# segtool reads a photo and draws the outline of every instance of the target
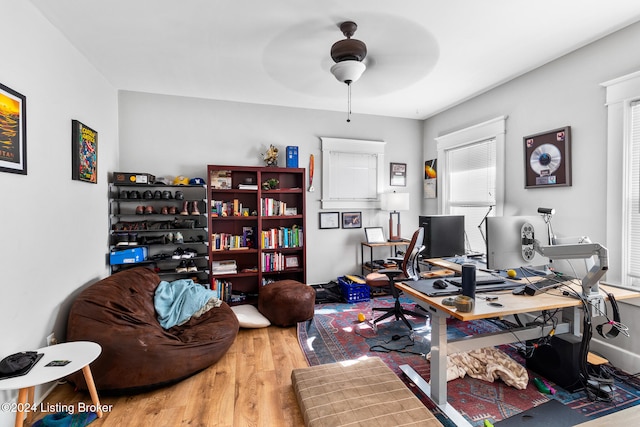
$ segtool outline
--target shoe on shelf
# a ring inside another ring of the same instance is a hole
[[[196,236],[190,236],[188,240],[188,242],[194,243],[200,243],[204,242],[204,236],[200,235]]]
[[[139,245],[138,244],[138,233],[128,233],[128,245],[133,246]]]
[[[178,266],[176,268],[176,272],[179,273],[184,273],[188,272],[187,263],[187,261],[186,260],[182,260]]]
[[[140,199],[140,194],[137,190],[133,190],[129,192],[128,197],[130,199]]]
[[[188,219],[180,220],[177,219],[173,221],[173,228],[178,229],[193,229],[195,226],[196,221],[191,219]]]
[[[141,239],[141,243],[142,245],[153,244],[167,244],[166,236],[162,235],[160,236],[143,236]]]
[[[164,215],[168,215],[169,213],[169,208],[165,206],[164,205],[161,209],[161,214]]]
[[[187,272],[197,272],[198,270],[194,260],[188,260],[187,262],[186,260]]]
[[[176,200],[184,200],[184,193],[182,191],[178,190],[175,192],[175,196],[174,196]]]
[[[185,251],[181,248],[179,247],[173,252],[172,259],[179,259],[186,258],[184,255]]]
[[[135,214],[138,215],[143,215],[145,212],[145,206],[141,205],[138,205],[135,210]]]
[[[156,199],[162,199],[162,192],[160,190],[156,190],[153,194],[153,198]]]
[[[179,243],[180,244],[184,243],[184,238],[182,233],[180,232],[176,232],[175,235],[175,243]]]
[[[171,199],[173,198],[171,192],[167,190],[163,190],[162,193],[161,198],[167,200]]]
[[[116,247],[117,246],[127,246],[129,243],[129,238],[128,233],[117,233],[114,238]]]
[[[128,191],[124,190],[121,190],[119,194],[119,198],[122,199],[127,199],[129,198],[129,194]]]
[[[194,215],[200,215],[200,212],[198,208],[198,201],[192,201],[192,207],[191,214]]]
[[[197,250],[190,248],[185,248],[183,252],[182,257],[187,259],[196,257],[198,255]]]
[[[153,206],[146,206],[144,209],[144,214],[156,214],[156,212]]]
[[[145,199],[153,199],[153,194],[150,190],[146,190],[145,192],[144,190],[143,197]]]
[[[189,215],[188,206],[189,208],[189,203],[188,201],[184,201],[183,204],[182,209],[180,213],[180,215]]]
[[[173,243],[174,239],[174,236],[171,232],[167,234],[162,237],[165,237],[168,243]]]

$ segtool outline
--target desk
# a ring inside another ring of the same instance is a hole
[[[396,242],[387,242],[375,243],[361,242],[361,271],[362,275],[365,275],[365,269],[364,250],[365,246],[369,248],[369,261],[373,261],[373,249],[380,247],[389,247],[391,256],[397,255],[397,247],[400,246],[409,246],[410,240],[403,239],[403,240]],[[370,271],[375,271],[374,269],[370,269]],[[396,251],[394,254],[394,249],[396,249]]]
[[[101,345],[91,342],[79,341],[59,344],[41,348],[35,351],[45,354],[26,375],[0,380],[0,389],[5,390],[19,389],[18,400],[15,407],[16,411],[15,427],[22,427],[24,419],[24,413],[27,412],[27,418],[30,423],[33,412],[35,386],[57,380],[82,369],[98,417],[102,417],[101,407],[89,365],[101,354]],[[45,365],[54,360],[70,360],[71,362],[64,366],[47,367]]]
[[[446,306],[442,302],[445,297],[430,297],[410,287],[411,282],[399,283],[395,286],[431,313],[431,378],[430,385],[408,365],[400,366],[404,373],[417,385],[458,425],[470,425],[453,407],[447,403],[447,355],[458,352],[538,338],[551,330],[551,326],[539,326],[519,329],[502,333],[470,336],[448,342],[446,319],[451,316],[462,321],[477,320],[516,314],[581,306],[581,300],[551,292],[539,294],[535,296],[513,295],[510,291],[492,292],[492,296],[497,294],[503,307],[495,307],[488,305],[487,301],[477,298],[474,310],[468,313],[459,313],[453,306]],[[601,293],[612,293],[617,300],[640,297],[640,293],[604,285],[599,285]],[[574,321],[574,330],[570,331],[571,325],[566,323],[556,325],[556,334],[571,332],[579,335],[579,322]],[[566,284],[581,294],[581,286]],[[574,319],[579,318],[577,309],[574,314]]]

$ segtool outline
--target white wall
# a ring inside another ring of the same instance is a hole
[[[607,216],[607,180],[615,177],[618,182],[619,169],[607,170],[607,112],[605,104],[605,91],[600,83],[640,69],[640,56],[634,54],[640,40],[640,24],[636,24],[596,42],[464,103],[426,120],[424,126],[424,160],[436,157],[435,137],[502,115],[508,116],[506,138],[506,170],[505,215],[537,215],[537,207],[556,208],[552,222],[558,236],[578,236],[587,235],[608,247],[610,268],[607,279],[620,282],[620,249],[618,236],[607,236],[607,222],[619,220],[621,206],[611,208],[618,213]],[[523,136],[571,125],[573,186],[541,189],[524,189],[524,155]],[[632,373],[640,371],[640,360],[637,355],[640,351],[640,331],[632,329],[633,337],[607,341],[612,347],[604,350],[596,338],[592,342],[592,348],[601,349],[616,364]],[[637,307],[622,303],[623,323],[633,327],[640,315]],[[437,200],[426,200],[425,210],[431,213],[437,212]],[[619,351],[620,346],[630,352]]]
[[[422,189],[422,121],[372,116],[353,115],[350,123],[345,122],[346,115],[341,113],[267,106],[130,92],[121,92],[119,97],[120,135],[120,166],[124,172],[148,172],[158,176],[198,176],[204,178],[207,164],[264,166],[261,155],[273,143],[283,154],[287,145],[299,145],[299,167],[308,168],[310,153],[315,156],[314,193],[307,193],[307,220],[305,236],[307,255],[307,283],[327,283],[344,274],[360,273],[360,243],[364,238],[364,229],[342,229],[318,230],[318,213],[320,208],[322,173],[320,136],[344,138],[378,140],[386,140],[384,188],[410,192],[412,198],[411,211],[402,213],[403,234],[409,237],[417,225],[421,207]],[[407,163],[408,187],[389,187],[389,162]],[[377,210],[363,210],[363,226],[383,226],[388,232],[388,212]],[[385,251],[376,255],[383,257],[390,255]],[[281,153],[280,159],[283,166],[284,158]]]
[[[105,256],[107,249],[107,171],[114,169],[117,161],[117,92],[105,80],[67,40],[45,20],[29,2],[0,0],[4,38],[0,82],[25,96],[27,111],[27,176],[0,172],[0,185],[2,189],[2,208],[0,212],[0,275],[1,279],[0,322],[3,326],[0,344],[0,357],[26,349],[35,349],[45,345],[45,337],[54,330],[61,339],[64,333],[69,302],[80,287],[106,275]],[[77,119],[99,132],[99,176],[97,185],[71,180],[71,119]],[[0,412],[0,426],[13,425],[14,413]],[[11,402],[17,395],[17,391],[0,391],[0,402]],[[36,398],[42,393],[39,387]]]

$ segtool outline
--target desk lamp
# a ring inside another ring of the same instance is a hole
[[[396,193],[395,191],[392,193],[383,193],[381,196],[381,209],[390,211],[389,228],[389,242],[395,242],[402,241],[400,219],[400,211],[408,211],[410,208],[410,197],[409,193]],[[394,216],[397,216],[397,223],[394,228]]]

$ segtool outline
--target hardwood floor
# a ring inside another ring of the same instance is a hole
[[[89,425],[93,427],[144,426],[172,427],[177,426],[304,426],[303,420],[291,384],[291,369],[308,366],[297,340],[296,327],[282,328],[271,326],[263,329],[241,329],[233,345],[222,359],[204,371],[172,386],[137,395],[116,397],[100,395],[101,404],[113,406],[103,416]],[[44,400],[43,405],[92,403],[88,393],[76,393],[70,384],[60,384]],[[41,419],[47,413],[37,413],[33,420]]]

